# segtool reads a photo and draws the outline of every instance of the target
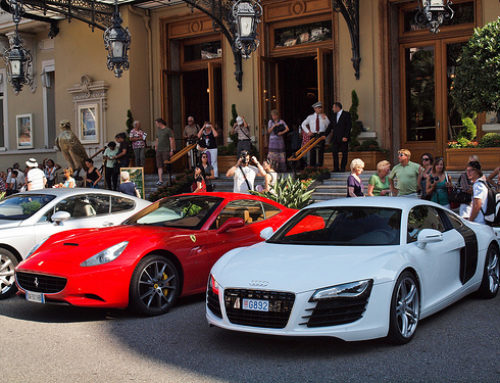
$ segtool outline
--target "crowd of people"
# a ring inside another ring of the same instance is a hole
[[[474,222],[485,223],[484,213],[488,196],[488,184],[500,191],[500,165],[488,177],[484,176],[478,157],[474,155],[470,157],[464,171],[455,183],[447,173],[443,157],[434,158],[431,153],[425,153],[420,157],[421,164],[411,161],[411,152],[406,149],[399,149],[398,154],[399,163],[392,168],[389,161],[380,161],[377,165],[377,172],[369,178],[366,194],[361,176],[364,169],[364,162],[359,158],[352,160],[350,166],[351,172],[347,180],[347,197],[380,196],[399,196],[413,198],[420,198],[432,201],[450,209],[452,202],[459,210],[460,216]]]

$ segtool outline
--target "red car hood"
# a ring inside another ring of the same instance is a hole
[[[94,229],[80,229],[68,231],[51,236],[33,255],[19,264],[17,270],[27,270],[43,272],[48,272],[53,271],[51,267],[55,266],[59,269],[63,264],[69,266],[78,265],[90,257],[112,246],[125,241],[129,242],[127,248],[134,247],[139,244],[141,249],[145,250],[149,248],[157,248],[159,242],[164,241],[167,236],[169,241],[174,241],[192,233],[182,229],[157,227],[152,226],[117,226],[117,227]]]

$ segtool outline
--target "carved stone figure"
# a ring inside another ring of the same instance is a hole
[[[88,157],[85,149],[76,135],[72,131],[70,122],[67,120],[61,120],[59,127],[61,131],[55,142],[57,147],[63,154],[69,165],[75,172],[77,174],[82,168],[86,170],[85,161]]]

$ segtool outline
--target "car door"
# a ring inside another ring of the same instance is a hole
[[[210,255],[211,263],[210,268],[223,254],[232,249],[238,247],[249,246],[261,241],[260,232],[268,224],[265,219],[265,213],[261,202],[257,200],[247,199],[242,199],[228,202],[219,213],[210,228],[210,231],[213,241],[210,245]],[[217,233],[217,231],[228,219],[233,217],[238,218],[242,218],[245,224],[243,227],[231,229],[223,233]]]
[[[407,226],[407,243],[406,247],[412,262],[418,269],[421,280],[422,296],[422,310],[431,309],[442,304],[462,287],[459,279],[460,257],[460,249],[464,247],[463,237],[455,230],[451,230],[443,221],[437,208],[427,205],[420,205],[412,208],[408,215]],[[444,239],[439,242],[429,243],[422,247],[417,244],[418,233],[424,229],[434,229],[442,233]]]
[[[97,195],[97,199],[94,195],[79,194],[77,195],[72,195],[59,201],[57,204],[44,215],[37,226],[37,231],[36,236],[38,241],[44,240],[49,236],[58,232],[63,231],[80,228],[102,227],[105,221],[104,218],[110,214],[110,207],[109,196],[105,195]],[[52,215],[59,211],[65,211],[69,213],[71,217],[59,225],[55,224],[51,219]]]

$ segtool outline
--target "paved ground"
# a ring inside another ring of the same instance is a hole
[[[153,318],[136,317],[126,312],[116,311],[88,310],[31,304],[17,298],[0,302],[0,332],[2,343],[0,354],[0,381],[5,382],[258,382],[485,382],[500,382],[500,297],[490,301],[467,298],[435,316],[421,322],[416,338],[409,345],[394,347],[380,341],[346,343],[329,338],[305,339],[268,337],[234,333],[207,327],[202,296],[182,300],[169,314]]]

